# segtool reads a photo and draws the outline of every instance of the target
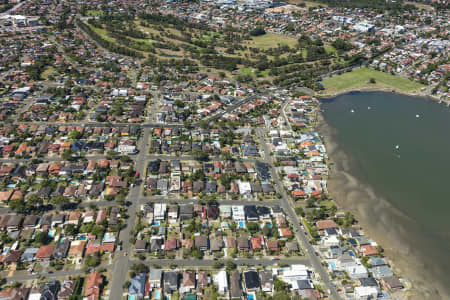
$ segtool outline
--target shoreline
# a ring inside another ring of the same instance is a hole
[[[353,214],[367,235],[383,247],[385,258],[397,276],[405,278],[407,282],[404,293],[406,299],[445,299],[449,296],[442,284],[436,280],[441,275],[427,265],[421,254],[408,243],[408,229],[412,226],[417,226],[416,222],[391,205],[387,200],[377,194],[370,184],[362,182],[354,174],[358,172],[352,160],[336,141],[336,131],[326,122],[320,109],[317,119],[316,129],[319,133],[327,150],[329,173],[327,187],[330,197],[338,207]]]
[[[442,100],[434,96],[425,94],[418,92],[409,92],[399,91],[395,89],[391,88],[374,87],[366,86],[361,86],[363,87],[345,89],[340,91],[335,91],[337,92],[322,94],[316,92],[314,96],[320,99],[330,99],[339,96],[354,92],[387,92],[415,97],[419,97],[434,101],[442,102],[448,104],[449,102]]]

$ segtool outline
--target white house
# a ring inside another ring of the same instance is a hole
[[[218,287],[218,291],[221,295],[225,295],[228,291],[228,284],[226,271],[222,270],[223,271],[219,271],[216,275],[213,276],[213,280],[214,284]]]
[[[249,182],[244,182],[239,180],[238,183],[239,191],[241,195],[250,194],[251,194],[251,186]]]
[[[233,220],[236,222],[243,222],[246,220],[245,217],[244,207],[241,205],[233,205],[232,208]]]
[[[368,276],[368,272],[366,268],[363,265],[359,264],[355,264],[357,265],[350,266],[346,268],[347,273],[349,274],[350,278],[354,279],[367,278]]]
[[[355,299],[357,300],[376,299],[377,299],[378,293],[378,289],[374,287],[355,287],[354,291]]]
[[[123,154],[131,154],[136,153],[136,146],[134,145],[123,144],[119,144],[118,148],[118,152],[119,152]]]
[[[156,203],[154,207],[154,220],[158,221],[162,221],[165,220],[165,216],[167,207],[167,205],[163,203]]]

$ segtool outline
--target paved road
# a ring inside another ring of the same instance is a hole
[[[286,101],[282,104],[281,108],[282,114],[284,119],[290,130],[292,130],[291,123],[290,123],[285,111],[290,101]]]
[[[228,107],[223,111],[214,115],[207,119],[208,123],[212,123],[211,122],[216,120],[221,117],[225,114],[230,112],[243,105],[255,99],[259,96],[261,96],[258,94],[254,94],[237,102]]]
[[[251,258],[247,259],[243,258],[238,258],[234,259],[220,259],[216,260],[208,259],[210,260],[186,259],[156,259],[148,261],[132,260],[129,261],[130,266],[136,263],[142,263],[150,267],[156,266],[163,267],[167,267],[171,265],[178,267],[212,267],[214,263],[218,261],[224,264],[228,261],[231,261],[237,265],[242,266],[242,265],[265,266],[281,265],[286,264],[290,265],[295,264],[301,264],[310,266],[309,260],[305,258],[301,258],[283,259],[276,260],[264,258]]]
[[[122,243],[123,250],[115,255],[117,256],[114,269],[111,287],[110,300],[121,300],[123,292],[122,287],[126,279],[127,273],[129,269],[128,257],[125,255],[130,253],[131,248],[130,237],[131,231],[134,230],[136,221],[136,213],[138,209],[139,203],[138,199],[141,193],[141,185],[135,185],[130,191],[127,200],[133,203],[128,208],[128,213],[129,217],[127,221],[127,226],[120,232],[119,239]],[[150,128],[145,128],[138,147],[140,151],[139,155],[136,158],[136,169],[142,177],[145,172],[146,165],[145,161],[146,157],[145,154],[148,150],[148,141],[150,134]]]
[[[5,278],[8,282],[21,281],[25,281],[32,280],[40,278],[60,278],[68,276],[75,276],[87,273],[87,271],[81,268],[81,269],[72,270],[58,271],[50,273],[32,275],[24,271],[16,271],[14,276],[8,276],[7,272],[1,272],[2,278]],[[102,264],[94,269],[98,270],[102,268],[106,269],[110,269],[114,266],[111,264]]]
[[[15,158],[0,158],[0,162],[9,163],[19,163],[24,162],[28,163],[32,159],[26,158],[21,159]],[[44,162],[45,162],[67,161],[62,158],[63,157],[57,156],[53,157],[37,157],[35,158]],[[106,159],[106,155],[89,155],[82,157],[88,160],[102,160]],[[129,157],[132,159],[135,157],[131,156]]]
[[[264,206],[271,207],[280,206],[278,199],[270,201],[258,201],[236,200],[217,200],[216,202],[220,205],[247,205]],[[139,199],[139,203],[169,203],[186,204],[190,204],[192,203],[195,204],[202,200],[200,199],[194,199],[172,198],[145,198],[143,197]]]
[[[23,5],[29,1],[22,1],[24,2],[19,2],[19,3],[15,5],[11,8],[7,10],[2,13],[0,13],[0,17],[3,16],[5,16],[11,14],[19,14],[15,11],[17,10]]]
[[[178,156],[174,155],[167,155],[151,154],[146,156],[147,161],[148,160],[153,160],[157,159],[164,160],[196,160],[195,156],[185,155]],[[254,158],[241,158],[240,161],[245,162],[255,162],[262,159]],[[219,156],[210,156],[207,161],[223,161],[224,159]]]
[[[281,204],[284,210],[287,214],[290,220],[292,220],[293,225],[296,236],[303,244],[303,249],[305,249],[313,267],[320,276],[326,287],[331,293],[331,297],[336,300],[340,299],[340,298],[329,278],[328,274],[325,268],[322,266],[320,258],[315,255],[315,250],[309,242],[308,237],[304,233],[299,222],[295,221],[299,219],[296,214],[286,192],[273,164],[270,150],[264,138],[265,130],[258,128],[257,133],[264,151],[266,163],[270,165],[272,170],[272,177],[276,184],[278,191],[281,195]]]

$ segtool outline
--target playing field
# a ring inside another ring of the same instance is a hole
[[[331,93],[363,87],[384,88],[391,88],[403,92],[415,92],[425,86],[422,84],[397,76],[367,68],[361,68],[356,70],[329,78],[327,78],[322,82],[325,88],[325,93]],[[375,79],[376,83],[374,84],[369,83],[371,78]]]

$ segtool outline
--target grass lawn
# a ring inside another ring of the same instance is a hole
[[[242,73],[244,75],[254,75],[254,70],[251,68],[245,67],[243,68],[242,68],[239,70],[241,74]]]
[[[336,55],[337,55],[337,51],[334,47],[330,46],[325,46],[325,51],[328,53],[332,53]]]
[[[48,79],[48,77],[54,73],[57,73],[55,68],[51,66],[49,66],[49,67],[45,69],[43,73],[41,75],[42,78],[46,80]]]
[[[243,67],[245,68],[240,68],[239,71],[242,74],[246,75],[255,76],[264,77],[269,75],[270,70],[268,69],[263,71],[259,71],[256,69],[249,68],[247,67]]]
[[[249,47],[266,49],[270,48],[274,48],[278,47],[278,44],[287,45],[291,47],[295,46],[297,43],[297,39],[286,36],[269,33],[265,34],[260,36],[254,37],[252,39],[248,44]]]
[[[213,40],[213,38],[220,38],[220,34],[219,34],[215,32],[210,32],[210,33],[202,35],[202,40],[206,42],[209,42]]]
[[[296,4],[305,3],[306,7],[316,7],[320,6],[327,7],[328,5],[323,3],[319,3],[311,1],[295,0],[288,0],[287,3],[292,4]]]
[[[353,89],[362,87],[385,88],[389,88],[404,92],[412,92],[417,91],[425,86],[401,77],[367,68],[361,68],[350,72],[329,78],[327,78],[322,82],[325,88],[325,93],[333,93],[349,89]],[[369,79],[374,78],[376,82],[375,84],[369,84]]]
[[[99,35],[103,38],[102,39],[109,41],[109,42],[116,43],[116,40],[108,35],[108,31],[102,28],[95,27],[91,25],[88,24],[89,27]]]
[[[92,17],[101,17],[103,14],[103,12],[99,10],[87,10],[86,13],[87,16]]]
[[[410,4],[415,6],[420,9],[430,10],[434,10],[434,7],[430,5],[422,4],[424,3],[419,3],[412,1],[405,1],[404,4]]]

